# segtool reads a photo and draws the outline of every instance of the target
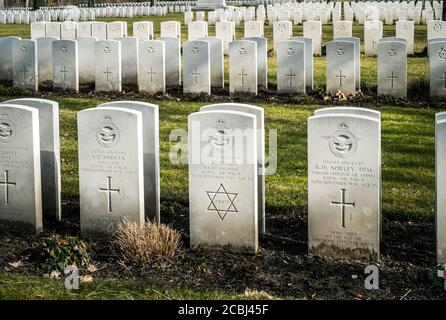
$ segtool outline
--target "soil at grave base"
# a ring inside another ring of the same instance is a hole
[[[244,293],[246,289],[264,291],[274,297],[286,297],[320,299],[446,299],[446,292],[440,279],[436,278],[434,227],[433,221],[425,222],[401,222],[384,220],[383,225],[383,236],[379,269],[379,290],[365,290],[364,285],[364,269],[367,264],[359,261],[337,260],[307,255],[307,228],[305,212],[286,212],[267,216],[267,235],[260,242],[261,249],[258,254],[237,253],[226,250],[187,249],[188,219],[187,205],[172,202],[168,208],[163,205],[162,216],[164,221],[183,233],[184,246],[181,252],[170,265],[149,265],[142,269],[126,269],[119,262],[109,244],[102,242],[91,243],[94,253],[92,259],[98,270],[93,274],[93,278],[110,278],[154,284],[163,287],[180,287],[203,291],[223,291],[232,293]],[[64,201],[64,221],[59,223],[46,223],[44,232],[38,236],[23,236],[13,230],[4,227],[0,228],[0,272],[17,272],[29,275],[42,275],[46,272],[42,269],[40,261],[43,243],[52,232],[75,235],[79,234],[79,207],[77,201]],[[23,266],[15,268],[9,263],[21,261]]]
[[[382,107],[390,105],[405,107],[446,108],[446,100],[435,98],[430,99],[427,94],[429,90],[425,83],[415,83],[407,90],[410,96],[406,99],[389,97],[376,97],[377,87],[365,88],[354,97],[341,95],[338,97],[323,91],[315,91],[309,92],[305,95],[299,95],[287,94],[281,95],[277,94],[275,87],[271,86],[267,89],[260,89],[257,95],[242,93],[229,94],[229,88],[212,88],[212,94],[184,94],[181,87],[172,87],[168,89],[166,94],[151,94],[139,93],[136,87],[124,87],[122,92],[100,92],[94,91],[94,87],[90,86],[86,86],[80,87],[79,93],[72,91],[53,90],[51,83],[43,83],[40,87],[38,92],[16,88],[12,88],[10,84],[0,83],[0,93],[5,92],[1,95],[23,97],[21,96],[46,98],[50,99],[54,97],[67,98],[90,98],[114,100],[138,100],[149,101],[153,99],[164,101],[215,103],[226,103],[230,102],[251,103],[278,103],[296,105],[352,105],[366,107]]]

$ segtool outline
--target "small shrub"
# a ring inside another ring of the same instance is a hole
[[[180,233],[166,225],[148,222],[140,224],[126,220],[122,220],[118,225],[115,235],[114,243],[119,252],[121,260],[125,265],[135,265],[142,267],[144,264],[157,262],[161,260],[166,260],[168,261],[174,257],[180,246]]]
[[[76,237],[70,236],[53,235],[45,242],[45,255],[44,268],[49,271],[57,270],[64,271],[67,266],[75,265],[79,268],[86,267],[90,261],[89,245]]]

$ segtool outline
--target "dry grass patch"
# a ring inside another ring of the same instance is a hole
[[[161,261],[171,261],[176,254],[181,244],[180,237],[180,233],[166,225],[162,224],[147,222],[140,224],[125,220],[120,222],[114,237],[114,243],[118,250],[122,262],[127,266],[134,265],[141,267],[145,265]]]

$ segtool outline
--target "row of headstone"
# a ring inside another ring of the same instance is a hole
[[[0,54],[0,63],[2,70],[0,80],[4,82],[13,82],[13,86],[25,88],[37,91],[40,84],[52,80],[54,89],[71,90],[78,92],[80,85],[88,85],[95,84],[96,91],[122,91],[122,85],[138,86],[139,91],[151,93],[165,92],[166,87],[181,85],[181,66],[180,45],[179,38],[165,37],[154,40],[140,41],[134,37],[125,37],[114,40],[99,41],[95,38],[83,37],[76,40],[58,40],[50,37],[40,38],[36,40],[21,40],[16,37],[5,37],[0,39],[0,46],[2,50]]]
[[[326,44],[327,52],[326,77],[327,91],[333,94],[340,92],[354,96],[360,89],[360,56],[359,49],[360,47],[359,38],[347,38],[338,38]],[[384,95],[403,98],[407,96],[407,43],[404,39],[390,38],[380,38],[377,46],[378,66],[377,70],[378,96]]]
[[[4,23],[29,23],[37,21],[81,21],[94,20],[98,18],[130,18],[146,16],[161,16],[171,12],[184,12],[186,24],[195,19],[190,4],[180,3],[174,3],[154,6],[137,4],[124,5],[108,4],[100,7],[90,8],[67,7],[61,8],[44,8],[35,12],[21,9],[0,12],[0,21]],[[282,20],[292,21],[296,24],[300,24],[304,21],[318,20],[327,25],[331,20],[335,22],[341,20],[341,4],[331,2],[327,3],[282,3],[268,4],[266,10],[263,5],[244,7],[237,7],[231,6],[213,11],[209,11],[207,20],[211,25],[218,21],[232,20],[237,24],[243,21],[267,21],[272,25],[275,21]],[[427,7],[423,10],[418,6],[408,8],[403,6],[377,3],[370,4],[352,3],[344,2],[344,19],[351,22],[356,21],[362,25],[367,20],[374,19],[383,21],[387,24],[392,24],[398,20],[411,20],[416,24],[425,23],[430,20],[441,18],[441,6]],[[206,15],[205,11],[196,11],[196,21],[204,21]]]
[[[26,9],[10,10],[0,10],[0,24],[28,24],[36,22],[46,22],[93,21],[99,18],[132,18],[148,16],[164,16],[168,14],[169,10],[168,6],[139,6],[113,6],[90,8],[81,8],[73,6],[59,9],[50,8],[46,9],[44,8],[34,11]],[[173,10],[169,12],[186,12],[186,6],[172,6],[178,11]]]
[[[181,60],[179,39],[175,37],[163,37],[156,40],[139,41],[136,37],[124,37],[114,40],[98,41],[94,38],[84,37],[74,40],[58,40],[50,37],[40,38],[36,40],[22,40],[16,37],[0,37],[0,64],[1,68],[0,81],[11,82],[16,86],[37,91],[40,84],[51,80],[55,89],[71,90],[78,91],[80,85],[90,85],[94,83],[97,91],[121,91],[123,86],[138,86],[141,92],[156,93],[164,93],[167,87],[183,85],[183,92],[188,93],[210,93],[212,88],[224,88],[224,41],[219,37],[205,37],[183,43],[183,56],[184,60],[183,77],[181,77]],[[229,42],[229,81],[231,93],[240,92],[257,93],[258,88],[268,89],[267,39],[260,37],[247,37],[242,40]],[[277,64],[277,92],[305,94],[313,89],[313,68],[312,39],[301,37],[292,37],[276,44]],[[334,94],[339,91],[353,95],[360,90],[360,38],[348,37],[339,37],[327,44],[327,70],[326,77],[327,91]],[[407,97],[407,61],[408,41],[404,38],[378,38],[377,48],[378,64],[378,94],[399,97]],[[429,50],[431,96],[443,96],[444,85],[439,86],[444,75],[440,74],[442,68],[435,67],[444,60],[443,53],[444,38],[434,38],[429,41],[429,49],[435,41],[440,47]],[[291,41],[301,41],[297,44]]]
[[[94,22],[36,22],[31,24],[31,39],[36,39],[42,37],[53,37],[65,40],[72,40],[81,37],[95,37],[101,40],[112,39],[127,36],[127,22],[123,21],[117,21],[108,23],[96,21]],[[153,26],[152,22],[145,21],[147,22],[134,22],[134,35],[140,36],[144,39],[151,36],[153,37]]]
[[[101,40],[112,39],[127,36],[127,23],[119,21],[109,23],[101,22],[68,22],[62,23],[56,22],[50,23],[40,22],[31,24],[31,38],[35,39],[39,37],[53,37],[61,39],[74,39],[78,37],[95,37]],[[383,22],[375,20],[367,20],[364,24],[364,51],[367,56],[377,56],[377,43],[383,35]],[[315,55],[320,55],[322,50],[322,24],[318,21],[305,21],[302,35],[312,39],[314,46],[313,51]],[[414,51],[414,22],[401,20],[396,22],[396,37],[405,39],[408,43],[408,54],[412,55]],[[225,53],[228,56],[229,42],[235,41],[235,24],[231,21],[222,21],[215,24],[216,36],[224,39]],[[291,37],[293,27],[290,21],[276,21],[273,26],[273,32],[274,46],[279,42]],[[140,21],[133,23],[133,35],[141,40],[148,40],[153,39],[153,23],[149,21]],[[193,40],[208,36],[208,23],[204,21],[195,21],[188,24],[188,39]],[[164,21],[160,23],[160,37],[177,37],[181,39],[181,26],[179,21]],[[427,29],[428,40],[432,38],[446,37],[446,21],[429,21]],[[244,29],[244,37],[264,37],[264,24],[259,21],[246,21]],[[341,37],[352,37],[352,26],[350,21],[335,21],[333,29],[335,39]]]
[[[308,220],[309,253],[355,259],[378,260],[380,252],[381,226],[381,112],[363,108],[347,107],[318,109],[308,120]],[[188,117],[190,245],[230,247],[257,252],[259,237],[265,234],[264,113],[262,108],[241,104],[218,104],[203,107]],[[122,101],[104,104],[78,113],[79,177],[82,236],[112,235],[118,223],[124,219],[140,223],[147,219],[158,223],[160,218],[159,189],[159,141],[158,106],[141,102]],[[60,164],[57,102],[39,99],[19,99],[0,103],[0,151],[2,158],[0,165],[0,221],[12,223],[31,232],[41,232],[43,217],[60,219]],[[442,177],[446,166],[443,160],[446,149],[446,115],[440,112],[436,117],[437,254],[439,262],[446,260],[446,243],[444,237],[445,209],[441,199],[446,191]]]
[[[442,3],[435,1],[433,7],[429,1],[419,1],[404,2],[374,2],[361,2],[344,2],[344,19],[351,21],[355,20],[360,24],[364,24],[365,21],[370,20],[381,20],[387,25],[392,25],[395,21],[404,20],[408,20],[412,21],[416,24],[425,24],[428,20],[441,19],[442,15]],[[338,6],[338,14],[332,20],[340,20],[340,6]],[[423,2],[425,6],[423,10]]]
[[[109,22],[111,23],[101,22],[70,22],[60,23],[56,22],[48,23],[35,23],[31,25],[31,39],[36,39],[42,37],[54,37],[63,40],[71,40],[82,37],[94,37],[100,40],[115,39],[127,36],[127,23],[121,21]],[[153,22],[149,21],[138,21],[133,23],[133,36],[142,41],[154,39],[153,26]],[[181,26],[179,21],[162,21],[160,24],[160,37],[174,37],[181,38]]]
[[[391,25],[400,20],[408,20],[412,21],[416,24],[425,24],[428,20],[441,19],[442,15],[442,2],[432,7],[427,0],[425,9],[422,8],[423,2],[418,0],[417,5],[412,2],[413,6],[409,6],[404,2],[352,2],[350,3],[346,1],[342,2],[291,2],[281,3],[277,2],[273,5],[268,5],[266,10],[267,16],[267,20],[271,26],[275,21],[282,20],[292,21],[296,25],[300,24],[305,21],[319,21],[323,24],[334,23],[343,19],[351,23],[356,22],[362,25],[368,20],[379,20],[383,22],[387,25]],[[257,17],[249,15],[248,17],[253,20],[265,20],[262,13],[259,9],[264,7],[260,5],[257,10]]]

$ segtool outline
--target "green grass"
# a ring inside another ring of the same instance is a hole
[[[242,294],[234,294],[212,291],[195,291],[190,289],[180,288],[161,288],[156,286],[144,284],[136,282],[128,282],[118,281],[114,279],[104,280],[95,279],[91,282],[85,283],[80,282],[79,290],[67,290],[64,285],[64,280],[59,280],[47,278],[0,273],[0,300],[6,299],[11,300],[23,299],[32,300],[141,300],[164,300],[168,299],[195,300],[208,300],[255,299],[262,299],[263,295],[246,296]]]
[[[434,115],[438,110],[427,108],[412,108],[389,105],[379,109],[382,113],[382,163],[383,185],[383,216],[391,219],[420,220],[432,219],[434,214]],[[266,197],[267,215],[304,213],[307,209],[307,143],[306,139],[307,119],[318,106],[314,105],[297,105],[273,103],[256,104],[264,108],[266,129],[276,129],[278,136],[278,172],[266,178]],[[96,280],[90,284],[83,284],[80,291],[69,293],[64,289],[62,281],[0,273],[0,298],[53,299],[131,299],[200,298],[211,299],[244,298],[244,296],[220,292],[200,292],[178,288],[162,289],[136,283],[130,283],[117,280]],[[171,165],[168,154],[173,142],[168,142],[171,130],[180,128],[187,129],[187,116],[207,102],[184,102],[150,99],[140,100],[158,104],[160,108],[160,151],[162,215],[188,203],[188,186],[187,165]],[[52,98],[60,103],[61,152],[62,162],[62,189],[65,198],[78,198],[77,140],[76,113],[84,108],[91,108],[110,100],[91,98]],[[408,58],[409,83],[419,84],[427,78],[427,57],[416,56]],[[376,58],[361,57],[362,83],[363,88],[376,88]],[[323,88],[325,84],[325,57],[315,57],[315,88]],[[29,26],[2,25],[0,29],[0,36],[17,35],[25,38],[29,37]],[[421,54],[426,44],[426,26],[416,26],[416,53]],[[146,20],[154,21],[155,38],[159,36],[160,21],[182,20],[182,15],[175,14],[157,18],[151,17]],[[275,86],[275,57],[269,57],[269,83]],[[11,99],[11,95],[21,96],[20,91],[4,90],[0,94],[0,100]],[[325,42],[332,40],[332,26],[323,26]],[[268,38],[270,49],[272,45],[272,28],[265,25],[265,34]],[[384,26],[385,36],[394,36],[395,26]],[[363,27],[355,25],[353,34],[363,39]],[[294,35],[302,35],[302,26],[294,26]],[[243,26],[238,26],[237,39],[243,38]],[[182,40],[187,39],[187,28],[182,26]],[[145,19],[127,19],[131,35],[132,22]],[[210,26],[210,36],[215,34],[214,27]],[[101,19],[105,21],[112,21],[117,19]]]

